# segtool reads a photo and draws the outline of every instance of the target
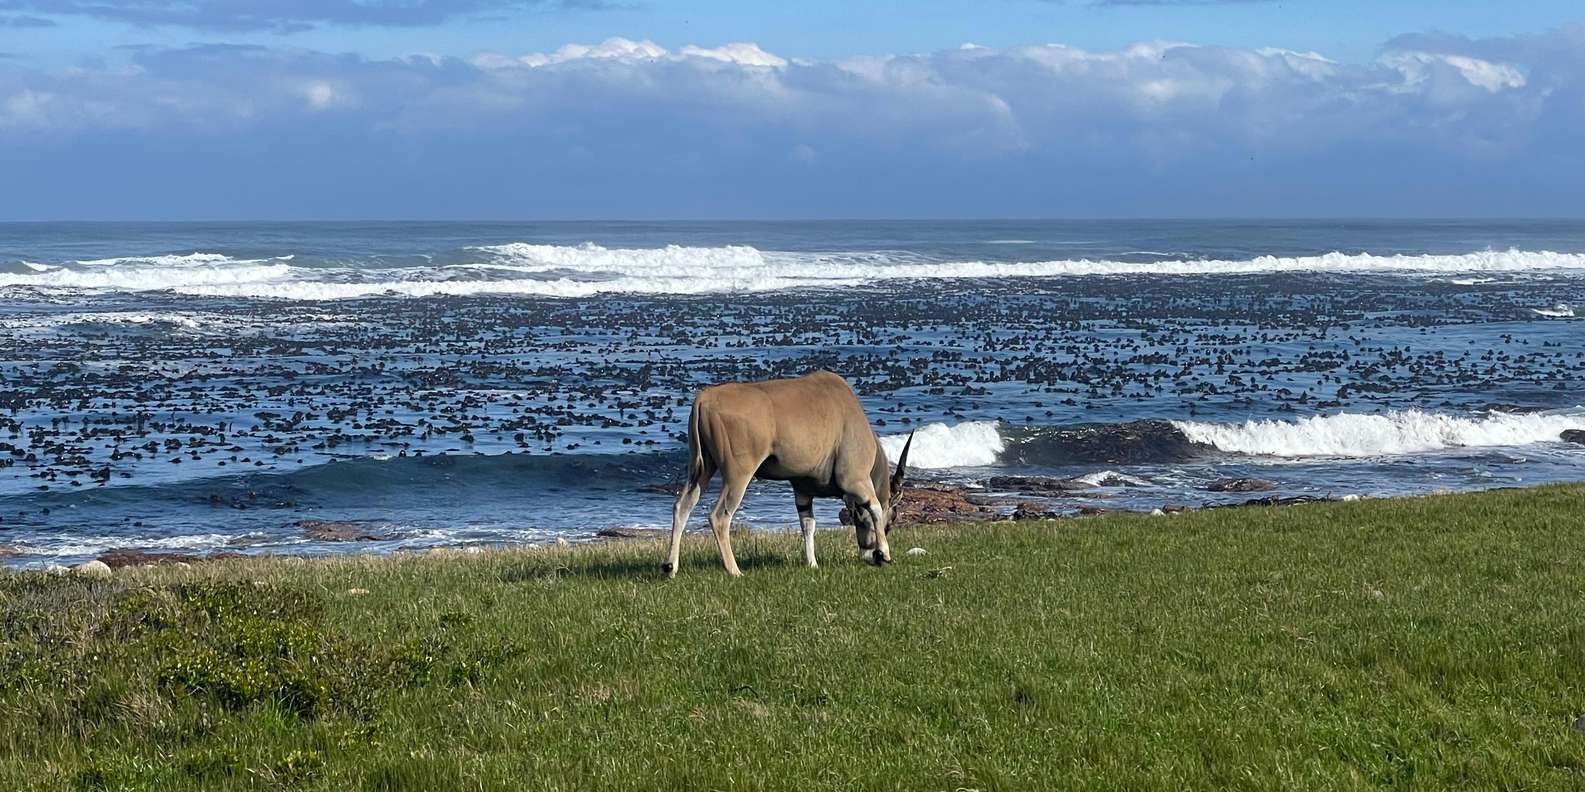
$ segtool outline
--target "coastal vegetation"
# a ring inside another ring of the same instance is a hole
[[[850,531],[821,533],[819,571],[801,567],[796,534],[751,534],[737,543],[743,579],[727,578],[706,535],[690,536],[677,580],[663,579],[664,546],[654,541],[387,556],[245,558],[124,568],[105,578],[26,572],[0,573],[0,789],[588,790],[593,789],[1128,789],[1582,788],[1585,779],[1585,485],[1458,495],[896,529],[891,536],[896,563],[877,570],[857,561]]]

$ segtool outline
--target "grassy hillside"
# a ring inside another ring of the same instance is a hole
[[[0,574],[0,789],[872,789],[1480,787],[1582,789],[1585,781],[1585,625],[1585,486],[1399,500],[923,529],[893,533],[899,563],[877,570],[856,561],[850,533],[821,537],[822,569],[798,567],[795,536],[761,535],[738,542],[745,579],[726,579],[707,540],[691,543],[678,580],[660,579],[661,546],[651,543],[389,558],[240,560],[120,571],[108,582],[34,574]]]

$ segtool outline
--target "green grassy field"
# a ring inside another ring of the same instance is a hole
[[[31,573],[0,575],[0,789],[272,789],[375,790],[640,789],[1413,788],[1585,789],[1585,734],[1573,725],[1585,711],[1585,486],[1427,498],[1030,523],[899,529],[892,537],[900,562],[881,570],[859,564],[848,533],[821,537],[822,569],[800,568],[795,535],[760,535],[738,541],[743,580],[726,579],[707,540],[691,542],[678,580],[660,579],[661,546],[651,543],[388,558],[243,560],[124,570],[107,582]]]

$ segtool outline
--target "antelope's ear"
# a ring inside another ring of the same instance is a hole
[[[914,431],[911,431],[900,454],[896,467],[891,479],[891,492],[895,494],[901,491],[905,478],[907,460],[914,435]]]

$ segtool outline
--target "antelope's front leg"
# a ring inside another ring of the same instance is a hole
[[[813,497],[802,493],[795,493],[795,502],[799,518],[803,548],[804,561],[809,568],[818,568],[815,552],[814,541],[815,522],[813,514]]]

